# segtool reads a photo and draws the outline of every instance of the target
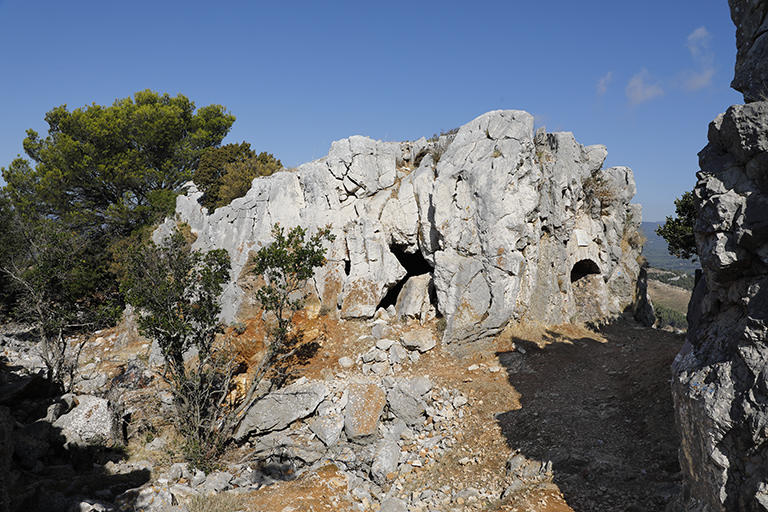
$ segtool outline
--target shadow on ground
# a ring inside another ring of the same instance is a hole
[[[637,326],[633,323],[622,322],[604,328],[593,338],[570,339],[558,333],[547,331],[543,347],[533,340],[515,339],[516,350],[496,354],[507,372],[509,382],[521,395],[521,408],[497,415],[497,421],[511,449],[518,451],[527,457],[552,464],[554,479],[569,505],[576,511],[618,510],[661,511],[678,491],[681,478],[677,456],[678,440],[669,385],[671,362],[684,341],[680,336]]]

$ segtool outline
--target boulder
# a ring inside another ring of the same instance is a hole
[[[408,358],[408,353],[406,349],[401,344],[397,343],[391,346],[389,350],[389,362],[393,365],[398,364],[402,364],[406,362]]]
[[[395,416],[403,421],[410,426],[415,425],[423,421],[425,411],[427,410],[427,404],[423,397],[431,388],[431,383],[427,377],[417,377],[412,379],[399,379],[387,394],[387,400],[390,410]]]
[[[408,278],[398,296],[396,306],[396,314],[401,319],[413,318],[418,319],[423,323],[429,319],[430,311],[433,310],[431,299],[434,292],[434,285],[432,281],[432,276],[428,274],[422,274]]]
[[[396,498],[389,498],[382,502],[379,512],[408,512],[408,508],[406,504],[403,500]]]
[[[69,412],[61,416],[53,423],[54,431],[52,435],[62,438],[65,448],[75,447],[80,448],[86,448],[95,446],[112,447],[124,443],[121,421],[111,406],[110,402],[106,399],[88,395],[81,395],[76,398],[76,406]]]
[[[252,405],[244,414],[235,431],[234,438],[239,441],[243,439],[250,434],[262,434],[272,431],[283,430],[296,420],[307,417],[314,412],[327,394],[327,387],[322,382],[297,382],[285,388],[267,395]]]
[[[431,330],[427,329],[415,329],[402,334],[401,341],[402,345],[409,350],[417,350],[422,353],[430,350],[436,346],[436,340]]]
[[[390,482],[396,471],[400,456],[400,449],[397,443],[391,439],[382,439],[377,444],[374,459],[371,468],[371,476],[374,482],[382,486]]]
[[[315,419],[310,425],[310,429],[326,446],[330,447],[336,444],[339,440],[344,427],[344,418],[339,414],[333,414],[333,413],[326,416],[322,416]]]
[[[377,385],[371,382],[351,383],[348,389],[348,401],[345,409],[344,426],[347,437],[351,440],[364,440],[374,434],[380,417],[386,404],[386,396],[383,390]]]

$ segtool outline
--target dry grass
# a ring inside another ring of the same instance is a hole
[[[188,508],[190,512],[235,512],[241,510],[245,510],[247,500],[245,496],[231,493],[222,493],[209,496],[195,496],[189,501]]]
[[[672,310],[677,311],[685,315],[687,311],[691,295],[690,291],[674,286],[659,282],[655,280],[649,279],[648,284],[648,292],[652,301]]]

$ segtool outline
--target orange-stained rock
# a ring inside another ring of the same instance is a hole
[[[370,383],[351,383],[348,389],[348,401],[345,413],[345,430],[348,438],[353,439],[372,435],[375,431],[380,417],[386,402],[386,396],[384,392],[377,384]]]

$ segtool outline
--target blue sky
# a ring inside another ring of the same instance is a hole
[[[412,140],[462,125],[485,112],[497,109],[517,109],[529,111],[549,131],[572,131],[580,144],[605,144],[609,150],[606,166],[625,165],[634,170],[644,220],[657,221],[674,212],[673,199],[694,186],[698,152],[705,144],[708,122],[743,97],[729,88],[735,59],[735,33],[726,0],[622,1],[396,1],[385,2],[231,1],[210,2],[165,0],[121,2],[104,1],[0,0],[0,166],[7,166],[21,150],[26,128],[46,133],[45,112],[64,103],[71,109],[94,103],[106,105],[144,89],[186,95],[198,105],[222,104],[238,118],[225,142],[248,141],[256,151],[268,151],[291,167],[326,155],[332,141],[358,134],[389,141]]]

